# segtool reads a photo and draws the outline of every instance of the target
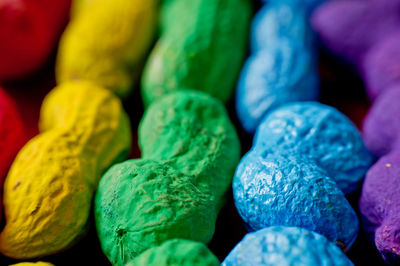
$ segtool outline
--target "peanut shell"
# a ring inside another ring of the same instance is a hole
[[[86,83],[65,83],[52,90],[44,101],[41,112],[41,125],[42,133],[27,143],[17,156],[6,179],[4,187],[4,203],[6,224],[0,236],[0,250],[4,255],[19,259],[26,259],[53,254],[70,246],[85,232],[93,194],[102,173],[114,162],[124,159],[129,153],[131,138],[128,118],[123,110],[119,99],[108,90]]]

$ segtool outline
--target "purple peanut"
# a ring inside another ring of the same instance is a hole
[[[370,232],[375,234],[375,243],[380,253],[386,262],[395,264],[400,262],[400,151],[397,151],[381,158],[368,172],[365,180],[359,205],[363,220],[365,229]]]
[[[376,45],[367,53],[363,66],[363,74],[367,91],[371,99],[376,98],[383,90],[387,89],[396,83],[400,85],[400,23],[399,25],[399,31],[392,35],[387,37]]]
[[[385,90],[376,100],[369,111],[363,122],[363,136],[365,144],[370,151],[375,155],[380,157],[394,150],[400,151],[400,82],[398,84]]]
[[[389,0],[349,1],[339,0],[337,1],[329,2],[317,9],[312,19],[313,26],[320,35],[323,42],[334,52],[338,54],[355,66],[364,78],[370,98],[375,100],[363,123],[363,135],[366,146],[378,157],[383,156],[368,172],[362,190],[361,198],[359,203],[363,221],[363,226],[366,231],[374,234],[376,247],[386,262],[398,264],[400,260],[400,0]]]
[[[319,34],[323,42],[334,52],[340,55],[353,64],[358,67],[360,66],[366,53],[375,43],[399,28],[400,24],[400,5],[387,4],[383,4],[383,1],[339,0],[325,3],[316,10],[312,18],[312,24],[314,28]]]

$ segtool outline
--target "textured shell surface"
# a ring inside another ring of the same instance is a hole
[[[142,92],[143,102],[147,105],[164,95],[180,89],[192,89],[206,92],[223,101],[227,101],[232,94],[238,74],[246,53],[247,39],[251,15],[251,0],[176,0],[174,1],[164,1],[161,14],[161,36],[154,48],[147,63],[142,79]]]
[[[181,238],[204,242],[210,241],[213,234],[217,215],[224,201],[226,193],[230,186],[235,167],[240,155],[240,144],[235,131],[222,104],[217,100],[200,92],[180,91],[167,96],[151,105],[145,114],[139,127],[139,141],[142,152],[143,159],[131,160],[111,168],[101,180],[95,201],[95,215],[97,229],[103,251],[114,265],[123,265],[146,250],[174,238]]]
[[[68,247],[74,243],[85,230],[90,210],[92,196],[102,173],[111,163],[122,159],[128,155],[130,147],[130,127],[128,119],[119,100],[109,91],[89,83],[66,83],[54,89],[46,98],[42,107],[41,120],[42,133],[27,143],[19,153],[6,179],[4,190],[4,201],[6,221],[6,225],[0,235],[0,251],[7,256],[20,259],[29,258],[52,254]]]
[[[161,245],[150,249],[144,252],[128,264],[126,266],[167,266],[171,265],[188,266],[219,266],[220,264],[219,260],[210,252],[206,246],[202,243],[180,239],[173,239],[165,242]]]
[[[238,265],[249,266],[257,265],[274,266],[278,265],[287,266],[293,265],[304,266],[317,266],[321,265],[330,266],[351,266],[354,264],[336,246],[323,236],[313,232],[300,228],[295,227],[273,226],[259,231],[247,234],[223,261],[222,266],[234,266]]]
[[[263,49],[252,55],[247,61],[241,73],[237,87],[236,96],[236,109],[241,123],[246,131],[253,133],[266,114],[275,108],[286,103],[301,101],[310,101],[318,99],[319,91],[319,81],[315,56],[311,53],[310,49],[293,41],[283,41],[275,43],[266,44]]]
[[[343,194],[332,179],[328,177],[327,173],[306,157],[294,156],[287,154],[270,154],[264,157],[250,151],[241,161],[236,171],[233,182],[233,193],[237,209],[251,231],[259,230],[269,226],[280,225],[301,227],[322,234],[342,248],[349,248],[357,237],[358,227],[358,218]]]
[[[367,176],[363,185],[361,197],[359,203],[360,211],[363,218],[363,226],[365,230],[375,236],[375,244],[383,258],[391,265],[397,265],[400,261],[400,242],[398,237],[400,233],[400,206],[399,202],[400,196],[400,153],[395,151],[385,156],[384,156],[368,171]]]
[[[313,160],[328,173],[328,176],[335,180],[344,193],[349,193],[360,187],[360,183],[373,160],[372,156],[365,146],[357,129],[351,121],[345,116],[334,108],[315,102],[304,102],[287,104],[276,109],[267,115],[258,128],[254,140],[254,151],[261,154],[266,154],[273,153],[279,150],[283,152],[298,153],[306,156]]]
[[[214,231],[216,216],[215,204],[209,192],[200,190],[190,178],[166,163],[161,164],[150,160],[143,159],[124,162],[111,168],[101,181],[95,202],[96,208],[95,212],[98,234],[104,251],[112,263],[116,265],[123,265],[142,252],[149,248],[160,244],[171,237],[191,239],[206,242],[210,240]]]
[[[139,127],[139,143],[142,153],[142,157],[147,159],[168,160],[178,169],[186,175],[195,175],[198,183],[204,183],[208,187],[212,187],[217,195],[225,193],[231,183],[234,170],[240,157],[240,144],[235,130],[223,105],[217,100],[202,93],[184,91],[174,93],[172,97],[167,96],[150,107]]]
[[[143,0],[96,0],[95,3],[80,3],[78,11],[72,18],[70,23],[62,37],[59,48],[56,71],[58,83],[73,80],[88,80],[113,91],[120,96],[126,96],[131,90],[134,84],[138,80],[140,71],[142,67],[144,58],[153,40],[157,18],[157,0]]]

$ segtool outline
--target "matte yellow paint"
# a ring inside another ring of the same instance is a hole
[[[84,8],[87,6],[85,5],[92,4],[94,2],[96,2],[96,0],[73,0],[71,3],[71,17],[75,16],[79,12]]]
[[[152,43],[157,22],[157,0],[80,0],[73,4],[73,15],[71,21],[62,37],[60,43],[56,69],[56,75],[58,83],[73,80],[88,80],[113,91],[120,96],[127,96],[139,77],[145,56]]]
[[[12,266],[54,266],[54,265],[50,263],[44,262],[38,261],[40,262],[25,262],[9,265]]]
[[[0,251],[7,256],[20,259],[25,259],[48,255],[64,249],[71,245],[85,231],[90,210],[92,197],[102,173],[112,164],[123,159],[128,155],[131,144],[131,136],[129,120],[122,107],[120,100],[110,91],[87,82],[70,82],[59,86],[49,93],[42,106],[40,126],[42,133],[27,143],[17,156],[6,179],[4,187],[4,201],[6,224],[4,229],[0,236]]]

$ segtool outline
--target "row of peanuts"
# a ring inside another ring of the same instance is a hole
[[[175,257],[177,261],[219,264],[215,256],[201,243],[186,240],[208,242],[212,238],[218,213],[224,203],[240,153],[240,144],[235,130],[222,103],[214,97],[224,101],[229,99],[246,52],[248,27],[252,9],[248,0],[163,1],[161,13],[158,1],[97,0],[87,1],[73,1],[70,22],[61,37],[56,62],[56,78],[58,85],[45,99],[41,109],[40,134],[31,140],[21,149],[11,167],[4,185],[4,205],[6,224],[0,236],[0,250],[4,255],[18,259],[31,259],[60,252],[75,243],[87,229],[87,225],[95,192],[94,210],[98,235],[104,252],[113,265],[158,265]],[[140,125],[139,140],[143,159],[130,160],[116,165],[107,171],[110,166],[127,158],[131,144],[131,136],[129,120],[117,96],[125,98],[137,82],[144,67],[141,83],[143,100],[147,110]],[[146,57],[158,28],[159,37],[146,62]]]
[[[357,190],[373,159],[370,153],[364,145],[360,134],[350,120],[334,108],[314,102],[319,96],[319,80],[317,68],[318,53],[316,39],[309,21],[311,13],[322,1],[265,1],[266,3],[256,15],[252,24],[250,36],[252,54],[245,64],[239,79],[236,101],[236,109],[242,126],[250,133],[255,131],[252,147],[239,163],[233,179],[233,192],[236,208],[250,231],[256,231],[247,235],[233,250],[224,261],[222,265],[354,265],[342,251],[347,251],[357,239],[359,224],[357,216],[345,196]]]
[[[219,261],[205,246],[213,236],[218,215],[232,186],[236,206],[250,233],[229,253],[222,265],[353,265],[343,252],[348,250],[357,237],[359,220],[344,195],[358,190],[375,156],[383,156],[367,174],[360,202],[364,228],[375,235],[376,245],[386,262],[397,263],[399,254],[397,176],[400,165],[400,142],[398,68],[400,5],[397,0],[333,1],[293,0],[267,1],[254,18],[250,33],[250,56],[240,73],[246,51],[252,8],[251,0],[80,0],[59,2],[21,0],[0,5],[0,20],[13,26],[0,28],[0,35],[13,41],[0,44],[0,59],[0,82],[17,78],[30,73],[45,61],[65,24],[70,9],[70,20],[59,42],[56,63],[57,86],[46,96],[41,109],[40,134],[28,142],[18,153],[5,180],[3,193],[5,225],[0,235],[0,252],[13,259],[32,259],[57,253],[71,247],[85,233],[92,208],[102,250],[113,265],[219,265]],[[364,141],[354,125],[336,109],[314,102],[318,97],[319,84],[317,68],[318,52],[312,25],[317,30],[324,44],[353,64],[365,79],[371,99],[376,99],[364,123]],[[0,100],[1,129],[3,146],[0,174],[5,175],[11,162],[23,143],[23,126],[12,100],[2,92]],[[121,104],[139,81],[146,111],[139,126],[138,139],[143,158],[122,162],[128,157],[132,139],[129,119]],[[238,76],[236,107],[242,127],[250,133],[256,132],[251,150],[240,160],[240,142],[223,104],[230,99]],[[26,50],[26,41],[35,44]]]

